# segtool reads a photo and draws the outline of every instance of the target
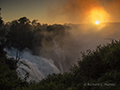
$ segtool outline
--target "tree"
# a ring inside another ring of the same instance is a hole
[[[3,21],[1,17],[0,18],[0,29],[2,27],[3,23]]]
[[[20,18],[18,21],[21,22],[19,23],[23,25],[31,23],[29,22],[31,21],[27,18],[25,17]]]
[[[0,38],[4,38],[4,37],[6,33],[6,28],[4,28],[4,22],[0,16]]]
[[[23,17],[18,20],[16,20],[12,21],[11,25],[10,30],[7,35],[7,39],[8,43],[9,44],[13,47],[14,47],[21,51],[22,50],[26,48],[32,49],[30,48],[32,48],[32,44],[33,34],[32,27],[31,27],[29,19],[25,18],[27,17]]]

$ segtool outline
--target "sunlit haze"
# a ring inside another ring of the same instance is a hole
[[[24,16],[28,17],[30,20],[37,19],[42,23],[46,23],[50,24],[57,23],[63,24],[64,23],[85,23],[95,23],[96,20],[99,20],[100,23],[113,22],[120,22],[120,14],[119,10],[120,4],[120,0],[83,0],[46,0],[0,0],[0,6],[2,10],[1,13],[4,21],[6,22],[14,20]]]
[[[101,23],[109,22],[110,20],[109,20],[109,14],[101,8],[96,8],[96,9],[93,8],[89,13],[88,17],[89,17],[90,21],[89,21],[90,23],[94,23],[95,22],[96,24],[99,24],[101,22]],[[91,22],[90,22],[91,21]]]

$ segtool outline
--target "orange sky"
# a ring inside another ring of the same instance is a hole
[[[120,22],[120,14],[119,10],[120,6],[120,0],[67,0],[69,1],[65,4],[64,8],[64,12],[66,13],[68,19],[73,22],[77,23],[81,22],[80,23],[86,22],[91,23],[96,20],[97,20],[97,18],[104,23],[105,22]]]
[[[98,19],[102,22],[120,22],[120,14],[119,10],[120,6],[120,0],[0,0],[0,6],[2,9],[2,14],[3,20],[7,22],[7,21],[11,21],[19,18],[25,16],[32,20],[34,19],[38,19],[40,23],[47,23],[51,24],[56,23],[92,23],[96,20]]]

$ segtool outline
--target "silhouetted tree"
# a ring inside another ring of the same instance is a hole
[[[28,18],[24,17],[21,18],[17,21],[21,22],[19,23],[23,25],[25,24],[29,24],[30,22],[30,20]]]
[[[2,27],[3,23],[3,21],[1,17],[0,18],[0,29]]]
[[[24,18],[20,18],[19,20],[12,21],[11,25],[10,30],[7,36],[9,44],[11,44],[11,45],[19,50],[22,50],[27,47],[28,48],[32,48],[32,44],[33,34],[32,27],[31,27],[29,19],[26,18],[26,17],[22,17]]]

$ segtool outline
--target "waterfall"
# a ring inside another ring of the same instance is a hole
[[[21,79],[25,78],[26,73],[29,73],[29,76],[27,80],[28,82],[31,81],[35,81],[37,82],[44,78],[48,75],[54,73],[60,73],[59,69],[55,66],[53,61],[54,60],[45,58],[38,56],[32,55],[30,51],[31,50],[25,50],[21,52],[19,52],[20,59],[18,63],[17,64],[18,67],[16,71],[17,71],[18,75]],[[18,51],[14,48],[13,48],[10,50],[5,49],[5,50],[7,53],[8,58],[12,57],[16,58],[16,51]]]
[[[63,56],[64,53],[60,47],[56,44],[55,40],[53,40],[54,48],[55,46],[54,50],[58,57],[58,63],[60,67],[61,73],[63,73],[64,72],[62,64],[62,61],[66,60],[65,59],[64,54]]]

